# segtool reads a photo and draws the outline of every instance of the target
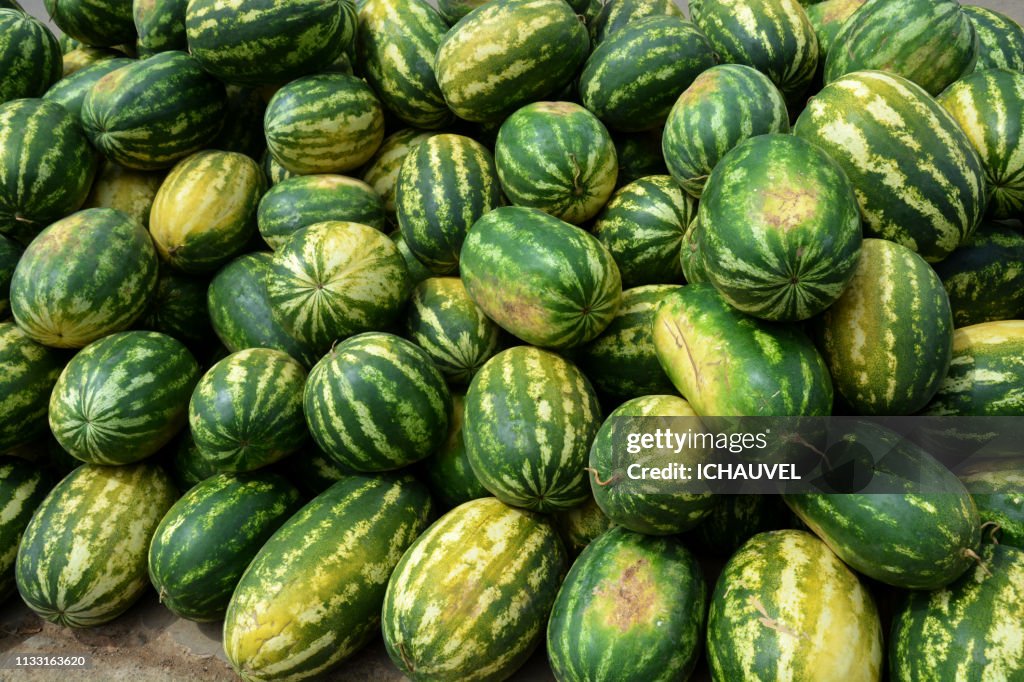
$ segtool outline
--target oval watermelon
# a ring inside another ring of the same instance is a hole
[[[1006,15],[985,7],[968,5],[964,5],[961,10],[969,17],[979,39],[978,56],[976,67],[977,71],[996,68],[1024,71],[1024,27]]]
[[[140,56],[147,57],[163,51],[176,50],[186,51],[188,47],[185,26],[185,17],[188,0],[133,0],[132,7],[133,20],[138,36],[136,45]]]
[[[155,197],[166,176],[165,172],[151,172],[132,170],[111,162],[106,162],[94,182],[90,193],[83,208],[109,208],[119,210],[147,229],[149,225],[151,208]]]
[[[595,48],[608,37],[629,25],[647,17],[658,16],[670,16],[686,18],[679,5],[672,0],[609,0],[603,6],[594,20],[589,26],[590,37]]]
[[[90,46],[105,47],[134,43],[136,36],[132,13],[132,3],[125,0],[45,0],[44,3],[48,14],[55,24],[67,35]]]
[[[59,103],[80,120],[82,110],[85,100],[95,83],[108,74],[119,69],[132,64],[133,60],[126,58],[114,57],[94,62],[83,67],[53,84],[43,95],[43,99]]]
[[[17,457],[1,457],[0,462],[0,503],[0,604],[15,592],[15,564],[19,544],[32,516],[49,492],[48,477],[39,466]]]
[[[952,338],[952,357],[949,367],[932,401],[925,410],[925,414],[945,416],[1024,416],[1024,320],[1007,320],[983,323],[954,330]]]
[[[983,222],[969,240],[943,261],[933,266],[942,281],[948,295],[954,323],[958,328],[995,320],[1014,319],[1024,314],[1024,240],[1024,234],[1011,225],[994,222]]]
[[[21,11],[0,7],[0,70],[4,75],[0,85],[0,104],[16,99],[41,97],[62,75],[62,54],[56,38],[44,24],[33,17]]]
[[[411,128],[404,128],[386,137],[374,155],[360,171],[361,179],[372,187],[383,201],[385,214],[391,223],[396,223],[396,213],[395,194],[399,172],[406,156],[421,143],[436,133],[422,131]]]

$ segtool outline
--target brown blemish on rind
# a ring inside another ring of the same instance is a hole
[[[815,215],[818,201],[818,194],[810,188],[778,187],[765,192],[762,208],[763,221],[769,226],[786,231],[796,228]]]
[[[653,582],[646,570],[649,565],[649,560],[641,558],[630,565],[623,571],[619,579],[611,583],[604,583],[593,590],[596,596],[608,598],[612,603],[609,612],[609,624],[624,632],[638,624],[649,622],[654,609],[656,596]]]

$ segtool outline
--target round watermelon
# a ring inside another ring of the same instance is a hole
[[[106,162],[96,177],[83,208],[110,208],[120,210],[142,226],[148,228],[150,221],[150,214],[154,199],[166,176],[163,171],[149,172],[129,169],[114,163]]]

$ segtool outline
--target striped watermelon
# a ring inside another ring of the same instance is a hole
[[[589,46],[586,30],[571,7],[562,0],[499,0],[482,5],[465,16],[447,33],[438,47],[434,63],[437,82],[450,109],[461,118],[476,122],[497,120],[527,103],[545,98],[570,81],[587,57]]]
[[[54,23],[67,35],[90,46],[107,47],[135,43],[136,33],[133,21],[131,0],[44,0],[47,13]]]
[[[543,636],[543,629],[566,568],[566,554],[556,533],[547,520],[536,514],[506,506],[492,497],[468,502],[447,513],[414,542],[402,557],[389,581],[382,612],[382,631],[389,656],[402,673],[416,679],[500,680],[508,677],[524,663]]]
[[[77,210],[85,201],[97,169],[97,157],[79,123],[78,119],[58,104],[41,100],[19,100],[0,105],[0,232],[27,244],[42,229],[53,222]]]
[[[679,257],[685,231],[697,213],[697,200],[684,192],[669,175],[657,175],[639,179],[618,190],[598,215],[591,231],[610,251],[619,269],[624,287],[634,287],[642,285],[680,283],[682,274]]]
[[[260,200],[257,217],[260,234],[271,248],[280,248],[294,232],[317,223],[330,220],[338,220],[360,223],[383,231],[386,222],[383,202],[372,187],[357,179],[338,175],[295,176],[275,185]]]
[[[42,618],[63,626],[90,627],[109,622],[129,608],[147,589],[147,548],[157,525],[177,498],[177,492],[166,473],[156,465],[136,464],[117,467],[85,465],[74,470],[51,491],[34,514],[24,534],[16,562],[17,586],[23,600]]]
[[[51,430],[62,447],[75,458],[92,464],[117,465],[138,461],[154,453],[170,441],[185,424],[189,397],[200,375],[199,368],[193,356],[179,341],[159,333],[133,331],[113,334],[91,344],[76,355],[63,370],[50,398],[49,419]]]
[[[187,51],[188,47],[185,25],[185,17],[188,0],[132,0],[133,20],[138,36],[137,49],[142,58],[161,52],[172,50]]]
[[[448,381],[458,384],[467,384],[485,362],[497,352],[503,340],[501,328],[488,318],[469,296],[461,279],[456,277],[426,279],[414,289],[405,319],[405,332],[407,337],[424,350]]]
[[[339,173],[356,169],[368,161],[381,145],[384,137],[384,112],[373,91],[365,82],[353,76],[339,73],[328,73],[301,78],[282,87],[268,103],[264,121],[264,127],[269,154],[286,169],[299,174],[324,173]]]
[[[563,511],[555,513],[552,518],[571,560],[575,559],[590,543],[614,526],[598,505],[591,495],[582,505]]]
[[[224,82],[252,86],[282,84],[304,75],[320,71],[332,63],[352,40],[356,29],[354,7],[346,0],[285,0],[269,3],[262,0],[189,0],[185,16],[185,27],[189,52],[197,59],[205,70]]]
[[[107,74],[134,63],[131,59],[120,57],[115,57],[98,61],[77,70],[54,83],[42,97],[47,100],[55,102],[63,106],[76,117],[80,117],[85,99],[95,83]]]
[[[659,363],[653,340],[653,321],[656,308],[661,299],[678,287],[674,285],[651,285],[623,290],[621,306],[606,329],[594,340],[580,348],[576,356],[582,370],[600,392],[619,398],[632,398],[649,395],[670,394],[674,392],[673,385]]]
[[[49,490],[47,477],[37,465],[16,457],[0,457],[0,530],[0,604],[15,592],[14,568],[18,549],[22,536],[35,510],[42,502]]]
[[[476,223],[466,239],[461,254],[461,275],[470,297],[494,321],[528,343],[555,348],[567,348],[590,341],[606,328],[618,310],[621,297],[621,279],[611,254],[596,238],[536,209],[516,207],[503,207],[490,212]]]
[[[592,43],[595,47],[602,43],[605,39],[629,25],[647,17],[660,16],[669,16],[685,18],[682,10],[674,0],[608,0],[600,10],[589,30]]]
[[[216,335],[230,352],[236,352],[251,348],[271,348],[287,353],[306,367],[311,367],[321,357],[312,345],[300,341],[286,330],[275,318],[265,285],[270,276],[272,257],[270,253],[252,253],[237,258],[220,270],[209,284],[207,295],[207,306],[209,317]]]
[[[1024,71],[1024,27],[1006,15],[985,7],[968,5],[964,5],[961,10],[970,18],[979,40],[978,56],[976,70],[980,71],[993,68],[1000,68],[1020,71]]]
[[[411,288],[407,268],[394,243],[380,231],[357,223],[333,221],[315,224],[296,233],[275,253],[266,285],[274,319],[298,340],[321,353],[326,352],[336,340],[359,332],[384,328],[400,314]]]
[[[391,223],[396,223],[396,212],[395,195],[400,169],[407,155],[421,143],[435,133],[406,128],[387,136],[375,154],[360,171],[361,179],[373,188],[383,201],[385,213]]]
[[[685,191],[700,199],[707,178],[725,154],[744,140],[757,135],[789,132],[789,118],[783,96],[768,78],[751,67],[734,64],[725,64],[710,68],[695,79],[692,85],[679,96],[669,113],[662,140],[662,149],[669,172]]]
[[[153,201],[166,175],[162,172],[149,172],[132,170],[107,161],[95,180],[90,193],[84,205],[85,208],[110,208],[120,210],[142,226],[148,228]]]
[[[711,174],[700,200],[701,248],[709,280],[730,304],[742,311],[763,319],[782,321],[806,320],[821,313],[838,299],[853,276],[857,266],[862,240],[859,210],[853,188],[842,169],[817,147],[792,135],[773,134],[748,139],[729,152]]]
[[[868,0],[844,25],[835,39],[835,49],[830,52],[824,68],[824,82],[830,83],[849,73],[867,70],[885,70],[914,82],[932,95],[938,95],[951,83],[975,70],[979,42],[972,21],[961,8],[958,0]]]
[[[798,0],[690,0],[690,12],[694,23],[708,38],[723,62],[748,65],[767,75],[780,90],[791,107],[798,111],[803,105],[802,99],[811,84],[819,63],[819,49],[813,28]]]
[[[238,153],[207,150],[192,155],[179,162],[166,177],[154,198],[150,214],[149,229],[161,258],[172,267],[182,272],[194,274],[214,271],[244,249],[256,230],[256,211],[265,187],[265,180],[257,163],[247,156]]]
[[[980,156],[985,173],[987,190],[989,194],[988,214],[996,220],[1024,216],[1024,115],[1024,72],[1001,70],[986,70],[972,74],[954,83],[939,96],[938,101],[957,121]]]
[[[517,346],[496,355],[476,374],[466,394],[464,436],[468,458],[475,474],[484,487],[506,504],[544,512],[569,509],[583,503],[587,497],[587,483],[584,470],[589,449],[600,424],[601,409],[589,381],[572,363],[553,353],[528,346]]]
[[[697,75],[716,64],[714,50],[708,40],[693,24],[678,16],[651,16],[630,24],[596,47],[588,59],[580,76],[579,91],[582,104],[612,129],[626,131],[639,131],[655,129],[663,125],[678,95],[692,84]]]
[[[11,285],[11,306],[15,319],[30,337],[40,343],[59,348],[79,348],[110,333],[127,328],[143,313],[156,289],[158,277],[158,260],[149,235],[144,228],[119,211],[104,208],[83,210],[53,224],[41,233],[26,250],[15,271]]]
[[[618,173],[616,181],[616,189],[620,188],[641,178],[656,175],[664,175],[668,173],[661,147],[662,130],[655,130],[636,133],[619,133],[612,139],[615,144],[618,167]]]
[[[408,341],[387,333],[369,332],[352,337],[335,346],[311,371],[304,391],[304,409],[309,430],[320,448],[343,465],[359,471],[380,471],[397,469],[420,460],[435,452],[445,439],[452,406],[451,395],[442,375],[433,364],[426,352]]]
[[[871,595],[823,542],[803,531],[785,530],[760,534],[751,539],[728,561],[714,588],[708,617],[707,654],[713,680],[843,680],[847,682],[876,682],[881,679],[883,647],[880,619]]]
[[[0,103],[22,98],[40,97],[54,83],[61,78],[63,67],[60,47],[55,37],[43,23],[22,11],[0,8],[0,70],[4,75],[0,85]]]
[[[176,615],[193,621],[218,621],[223,618],[233,591],[246,568],[272,534],[300,508],[300,492],[277,474],[260,472],[251,474],[219,474],[207,479],[189,491],[171,507],[156,529],[148,550],[148,569],[151,582],[159,594],[161,603]]]
[[[986,680],[1016,680],[1024,677],[1024,648],[1020,641],[1021,623],[1024,619],[1024,551],[1013,547],[989,545],[981,551],[982,561],[971,572],[942,591],[910,593],[895,616],[890,640],[889,671],[892,682],[944,682],[951,680],[970,682]]]
[[[423,0],[365,0],[359,8],[359,27],[356,52],[359,63],[370,84],[378,94],[385,107],[404,123],[422,129],[438,129],[450,123],[454,117],[446,104],[436,80],[433,67],[434,56],[448,28],[438,11]]]
[[[712,453],[700,448],[690,448],[677,453],[672,449],[647,451],[643,456],[628,455],[622,450],[630,428],[636,428],[635,417],[671,417],[696,418],[697,414],[685,400],[673,395],[649,395],[627,401],[612,412],[601,426],[590,449],[589,464],[591,489],[597,503],[612,522],[636,532],[651,535],[673,535],[691,529],[707,517],[718,500],[710,494],[695,494],[673,490],[670,484],[660,481],[652,483],[646,480],[638,481],[630,479],[625,468],[635,463],[642,466],[659,467],[678,462],[696,465],[708,459]]]
[[[488,0],[438,0],[437,4],[438,10],[446,24],[449,27],[456,23],[468,13],[486,2]]]
[[[867,0],[826,0],[805,7],[805,11],[818,39],[820,56],[819,61],[819,72],[823,72],[827,57],[846,21],[864,4]]]
[[[261,166],[268,181],[271,186],[278,184],[288,179],[299,175],[288,170],[283,167],[270,155],[268,151],[265,151],[262,157]]]
[[[1012,319],[1024,315],[1024,235],[1012,226],[994,222],[983,222],[971,238],[942,262],[934,264],[934,268],[942,280],[949,297],[955,327],[962,327],[994,320]]]
[[[918,252],[929,262],[941,261],[974,231],[985,209],[984,173],[980,159],[956,121],[920,87],[898,76],[881,72],[858,72],[833,81],[811,100],[794,127],[795,134],[826,151],[843,168],[853,185],[861,208],[865,236],[893,240]],[[872,159],[885,159],[883,164]]]
[[[16,446],[30,442],[47,431],[47,409],[50,395],[63,367],[62,359],[53,351],[33,341],[14,322],[0,322],[0,409],[4,416],[0,424],[0,452],[4,452]]]
[[[10,303],[9,298],[10,284],[16,266],[22,255],[23,249],[14,241],[0,235],[0,320],[8,319],[10,311]]]
[[[449,417],[448,434],[444,443],[421,464],[422,478],[429,487],[433,497],[441,510],[446,511],[470,500],[491,496],[473,472],[467,455],[463,436],[464,410],[465,396],[460,394],[452,394],[452,410]]]
[[[263,123],[267,103],[260,89],[230,85],[226,87],[227,103],[224,124],[216,138],[209,144],[210,148],[244,154],[259,162],[266,151],[266,141],[263,130]]]
[[[947,295],[937,274],[921,257],[909,249],[893,242],[876,239],[864,239],[860,261],[852,279],[842,297],[816,321],[820,345],[837,390],[847,404],[860,414],[889,415],[910,415],[924,407],[940,387],[949,366],[953,334],[952,317]]]
[[[272,349],[256,348],[233,353],[213,366],[196,384],[188,409],[189,426],[194,442],[204,457],[213,462],[219,471],[232,472],[252,471],[270,464],[299,449],[308,439],[302,408],[302,394],[307,374],[303,366],[284,352]]]
[[[547,650],[553,672],[558,680],[588,680],[611,679],[663,681],[688,679],[696,665],[703,641],[707,596],[707,587],[698,561],[677,539],[648,537],[622,528],[613,528],[593,541],[574,563],[557,595],[547,627]]]
[[[977,506],[982,523],[983,541],[1024,549],[1024,472],[1019,458],[993,461],[968,466],[967,470],[960,470],[958,474]]]
[[[468,231],[481,216],[504,203],[493,157],[483,145],[467,137],[451,134],[439,134],[426,139],[406,156],[398,176],[395,193],[396,217],[406,244],[417,259],[438,275],[450,274],[458,270],[460,251]]]
[[[163,268],[160,273],[156,291],[147,309],[135,324],[135,328],[162,333],[189,344],[201,345],[210,339],[212,330],[207,309],[208,280],[181,275]]]
[[[124,166],[140,170],[153,170],[169,167],[178,160],[202,148],[216,136],[222,125],[226,107],[224,86],[202,71],[196,59],[182,52],[172,51],[158,54],[107,74],[97,81],[86,97],[82,109],[82,123],[92,143],[109,159]]]
[[[654,344],[660,362],[675,386],[699,416],[822,416],[831,414],[833,391],[827,367],[813,344],[800,329],[759,320],[737,312],[710,284],[690,284],[664,296],[656,309],[653,325]]]
[[[184,429],[169,448],[169,458],[167,465],[170,474],[179,490],[187,491],[203,481],[219,473],[216,469],[199,451],[194,442],[188,429]]]
[[[949,416],[1024,416],[1024,320],[1009,320],[982,323],[958,329],[952,335],[952,356],[948,374],[944,374],[937,392],[926,410],[927,414]]]
[[[124,52],[110,48],[103,48],[91,47],[79,44],[76,48],[66,52],[63,56],[63,77],[68,77],[89,66],[99,62],[115,58],[119,58],[127,56]]]
[[[495,145],[495,162],[502,189],[512,204],[540,209],[569,223],[580,224],[595,216],[605,204],[614,190],[618,169],[614,145],[604,125],[591,113],[579,105],[566,102],[537,102],[523,107],[507,118],[500,128]]]
[[[377,635],[388,578],[404,552],[427,526],[433,509],[427,490],[410,477],[399,478],[347,476],[293,515],[266,543],[243,574],[229,604],[224,625],[224,649],[230,664],[244,680],[284,679],[303,680],[332,669]]]
[[[681,268],[687,283],[693,284],[705,282],[709,280],[701,249],[702,230],[699,220],[699,210],[698,217],[693,220],[684,235],[682,249],[680,255]]]

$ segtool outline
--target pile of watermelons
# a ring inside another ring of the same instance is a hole
[[[152,584],[166,608],[194,621],[223,621],[228,661],[245,680],[299,680],[334,669],[381,632],[394,665],[416,680],[499,680],[511,675],[541,645],[558,680],[685,680],[704,654],[714,680],[861,681],[1024,681],[1024,460],[1011,456],[957,476],[922,454],[935,494],[722,496],[624,492],[607,468],[623,449],[611,416],[1024,415],[1024,179],[1024,29],[1003,15],[945,0],[690,0],[691,22],[671,0],[440,0],[440,8],[412,0],[46,0],[60,38],[10,0],[0,0],[0,372],[0,570],[0,599],[19,595],[41,617],[71,627],[97,626],[119,616]],[[707,558],[727,560],[717,582]]]

